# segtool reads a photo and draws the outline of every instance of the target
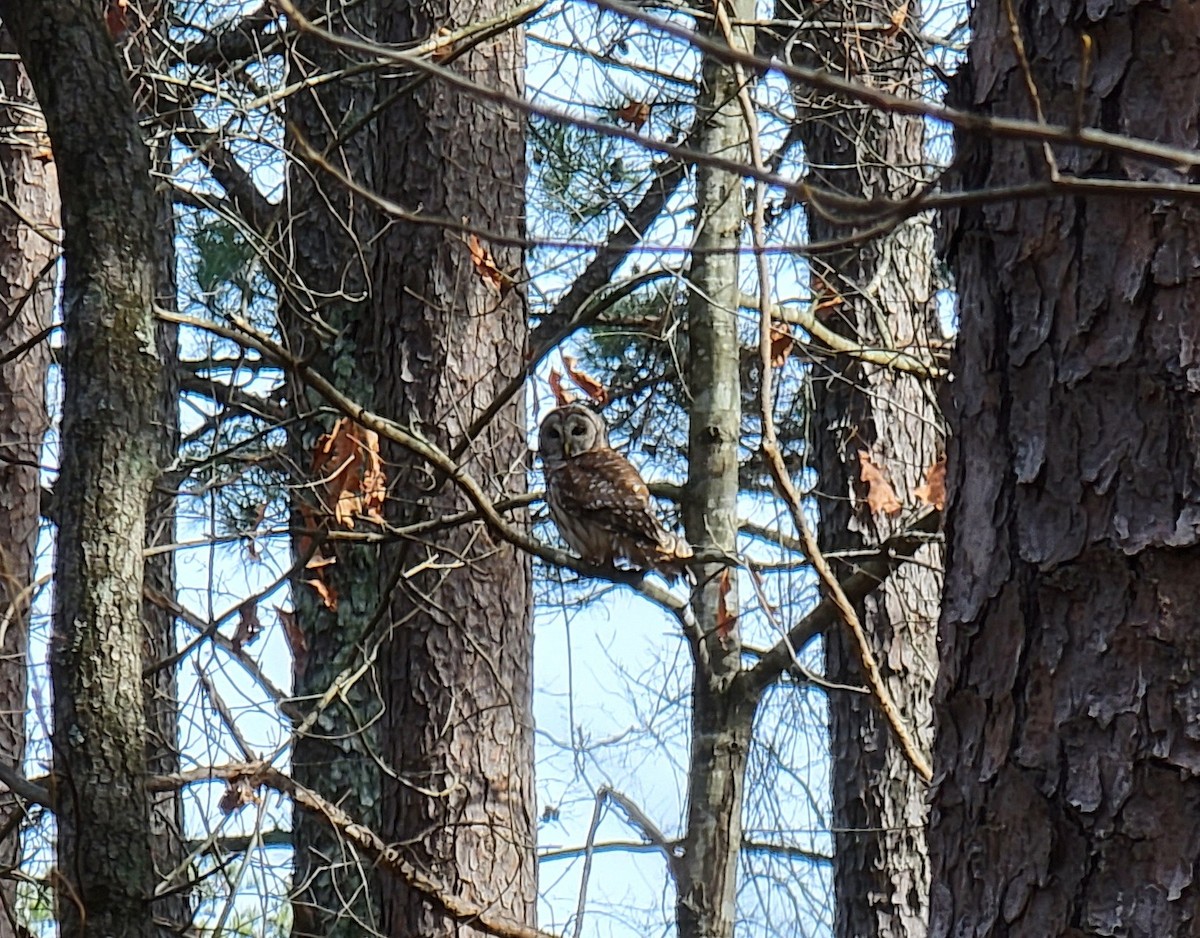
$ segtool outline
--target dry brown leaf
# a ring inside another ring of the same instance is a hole
[[[891,484],[885,477],[883,468],[874,463],[866,450],[859,450],[860,467],[860,480],[867,485],[867,502],[872,513],[892,516],[901,512],[902,506]]]
[[[434,62],[441,62],[449,58],[454,51],[455,46],[453,40],[449,38],[453,33],[448,27],[441,27],[435,35],[439,38],[430,53],[430,59]]]
[[[795,341],[789,324],[785,322],[773,323],[770,327],[770,344],[771,366],[777,368],[785,364],[794,347]]]
[[[386,496],[386,477],[382,469],[378,434],[355,423],[347,418],[340,418],[329,433],[322,436],[318,442],[313,467],[314,476],[323,482],[337,523],[348,528],[353,528],[357,519],[364,518],[379,523],[383,522],[382,510]]]
[[[110,0],[106,8],[105,19],[106,27],[111,39],[118,41],[123,38],[129,27],[129,0]]]
[[[235,649],[240,651],[247,645],[253,642],[260,633],[262,627],[258,615],[256,600],[248,599],[238,606],[238,624],[232,642]]]
[[[933,506],[939,510],[943,510],[945,506],[946,492],[945,484],[946,478],[946,458],[944,455],[925,470],[925,482],[914,489],[915,496],[924,504]]]
[[[889,20],[891,25],[885,30],[884,35],[889,36],[894,36],[903,28],[908,16],[909,10],[909,0],[903,0],[900,6],[890,15]]]
[[[472,262],[479,276],[501,296],[511,290],[515,282],[503,271],[497,265],[490,251],[475,234],[471,233],[467,238],[467,244]]]
[[[828,317],[821,315],[842,305],[845,301],[843,296],[822,276],[814,270],[810,278],[810,286],[812,301],[812,310],[814,314],[823,319]]]
[[[562,358],[567,375],[577,387],[596,403],[602,405],[608,402],[608,392],[601,382],[576,367],[576,359],[568,355],[563,355]]]
[[[308,585],[314,589],[327,609],[336,613],[338,606],[338,594],[331,585],[326,582],[324,578],[319,576],[303,581]]]
[[[615,110],[614,114],[617,119],[631,125],[638,132],[646,123],[650,117],[651,109],[650,103],[636,100],[632,100]]]
[[[562,375],[556,370],[552,368],[549,378],[549,386],[557,406],[561,407],[572,402],[573,398],[563,387],[562,382]]]
[[[219,809],[226,814],[230,814],[244,806],[257,803],[259,799],[256,793],[256,786],[252,778],[248,776],[241,776],[227,781],[227,787],[219,802]]]
[[[732,590],[733,582],[730,568],[726,567],[721,573],[718,580],[718,602],[716,618],[716,633],[721,641],[722,647],[728,647],[728,641],[737,624],[738,614],[736,608],[730,608],[729,599]]]
[[[308,652],[307,642],[303,631],[299,628],[295,612],[274,606],[279,621],[283,628],[285,637],[292,655],[294,672],[297,677],[303,677],[306,671]]]

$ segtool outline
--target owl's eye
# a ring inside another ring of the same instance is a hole
[[[557,439],[560,437],[560,433],[557,429],[553,428],[549,428],[547,431],[547,436],[552,439]]]
[[[571,436],[576,437],[583,435],[585,431],[585,427],[577,423],[571,430]]]

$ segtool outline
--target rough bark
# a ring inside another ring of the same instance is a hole
[[[1192,935],[1200,922],[1196,859],[1200,846],[1200,747],[1196,702],[1200,697],[1200,437],[1197,407],[1197,309],[1200,305],[1200,209],[1171,201],[1056,199],[964,209],[949,225],[948,255],[960,284],[961,332],[947,408],[952,420],[947,581],[937,699],[936,783],[931,817],[932,935]],[[1084,124],[1195,149],[1200,142],[1194,107],[1176,104],[1200,100],[1200,7],[1196,3],[1115,5],[1017,0],[1013,4],[1047,121],[1069,124],[1078,116]],[[972,50],[958,93],[988,114],[1034,116],[1002,4],[979,4],[972,15]],[[1042,148],[1019,143],[961,138],[958,175],[963,186],[999,186],[1047,174]],[[1100,153],[1058,149],[1054,155],[1063,173],[1112,179],[1185,180],[1174,169],[1138,165]],[[1090,70],[1079,61],[1084,31],[1091,39]]]
[[[693,708],[687,821],[682,858],[677,865],[677,920],[681,938],[731,938],[734,929],[738,864],[742,835],[742,799],[754,708],[735,681],[741,662],[737,635],[721,636],[717,630],[721,607],[737,609],[736,581],[722,564],[701,564],[692,603],[702,638],[693,641]],[[744,190],[739,175],[705,166],[697,168],[695,253],[689,278],[687,388],[690,395],[689,472],[683,507],[686,535],[695,548],[734,551],[737,529],[738,460],[741,431],[740,345],[737,332],[739,297],[738,252],[745,225]],[[697,105],[697,148],[730,159],[747,158],[747,129],[737,101],[737,79],[732,67],[707,58],[703,66]],[[753,20],[753,4],[739,1],[726,7],[733,21]],[[741,28],[733,35],[742,50],[753,49],[752,32]]]
[[[927,929],[929,869],[925,834],[927,786],[911,766],[873,698],[834,689],[829,696],[834,854],[835,934],[841,938],[917,938]],[[916,376],[833,354],[812,365],[812,453],[819,480],[820,548],[841,553],[875,546],[905,526],[908,513],[892,518],[869,510],[862,482],[860,455],[884,469],[904,506],[918,504],[913,493],[943,446],[942,420],[931,387]],[[814,299],[831,305],[820,314],[826,326],[869,348],[902,348],[926,360],[941,334],[934,301],[933,238],[929,217],[917,217],[881,238],[811,259]],[[878,112],[834,96],[796,88],[797,134],[804,147],[812,185],[852,197],[891,199],[913,196],[926,177],[922,118]],[[858,607],[890,695],[928,757],[932,744],[932,695],[937,669],[936,627],[941,589],[941,550],[931,545]],[[812,50],[808,65],[884,87],[895,93],[920,97],[924,68],[923,49],[907,31],[891,32],[872,26],[887,24],[894,8],[875,2],[840,0],[820,6],[820,20],[842,24],[837,32],[807,29],[798,48]],[[859,650],[848,628],[836,627],[825,633],[826,675],[834,684],[862,686]],[[848,236],[854,226],[818,209],[807,213],[810,239],[817,242]],[[795,21],[805,12],[782,0],[779,17]],[[920,8],[910,4],[907,22],[920,23]],[[840,577],[853,572],[852,563],[836,565]]]
[[[405,845],[410,859],[445,883],[448,890],[522,922],[533,920],[536,887],[533,773],[531,583],[529,558],[490,537],[480,525],[467,525],[427,542],[407,542],[389,556],[389,578],[430,559],[435,565],[416,576],[400,576],[387,619],[391,637],[379,661],[387,705],[382,724],[383,753],[395,776],[385,780],[382,809],[385,837]],[[477,273],[461,234],[395,221],[381,239],[372,330],[362,345],[375,351],[365,377],[375,382],[380,407],[449,450],[505,384],[522,371],[527,325],[521,289],[498,291]],[[514,109],[453,91],[433,79],[397,100],[380,118],[379,187],[386,196],[436,217],[466,218],[483,231],[518,237],[524,235],[525,125]],[[497,415],[461,461],[496,494],[524,491],[527,462],[524,397],[519,395]],[[469,4],[422,0],[381,10],[380,36],[403,44],[494,15],[505,6],[495,0]],[[391,451],[386,458],[394,470],[392,517],[405,521],[462,509],[463,499],[407,453]],[[517,28],[481,44],[452,65],[483,84],[519,96],[523,91],[523,32]],[[391,878],[383,884],[384,933],[435,936],[477,933],[453,922],[405,883]],[[524,272],[519,249],[489,243],[497,266],[520,281]]]
[[[44,112],[59,174],[66,257],[63,306],[66,339],[61,468],[56,487],[59,511],[55,629],[51,650],[57,814],[60,930],[64,936],[137,936],[154,934],[149,905],[154,873],[147,792],[141,613],[145,516],[156,471],[158,389],[162,364],[156,345],[152,304],[159,261],[155,229],[157,199],[130,94],[98,4],[78,0],[48,0],[40,3],[0,2],[0,15],[11,30]]]
[[[50,423],[44,394],[51,346],[43,334],[51,322],[55,279],[53,267],[59,230],[57,184],[53,162],[46,157],[44,136],[31,129],[38,125],[36,97],[23,67],[12,59],[0,62],[0,178],[5,200],[15,210],[0,212],[0,361],[0,471],[0,620],[7,624],[0,636],[0,760],[13,767],[22,765],[25,741],[27,628],[35,574],[34,561],[39,529],[40,463],[43,437]],[[16,882],[7,878],[0,882],[0,938],[16,935],[13,923]],[[0,868],[12,868],[20,856],[20,840],[16,830],[0,843]],[[0,812],[5,818],[22,809],[7,793],[0,798]],[[0,52],[13,56],[16,50],[7,31],[0,29]]]
[[[372,354],[360,341],[374,312],[369,281],[374,264],[377,218],[356,196],[299,162],[292,163],[288,180],[290,271],[292,279],[284,291],[284,329],[294,350],[337,379],[340,387],[368,407],[376,401],[367,363]],[[379,642],[378,630],[367,634],[383,597],[380,553],[376,547],[326,544],[321,551],[337,561],[320,572],[338,598],[332,611],[305,581],[313,571],[299,573],[292,589],[297,623],[304,637],[305,649],[295,650],[293,680],[300,715],[305,716],[341,673],[362,661],[362,654]],[[365,677],[332,702],[316,724],[294,742],[293,773],[297,781],[344,809],[355,820],[378,831],[380,819],[380,778],[376,719],[382,706],[378,683]],[[373,868],[322,819],[296,806],[293,817],[294,846],[293,935],[326,938],[358,936],[368,927],[379,929],[379,886]],[[372,121],[346,136],[376,105],[375,75],[367,74],[318,85],[290,102],[289,118],[308,144],[322,152],[332,147],[340,169],[365,186],[374,188],[377,127]],[[299,386],[291,397],[301,406],[291,427],[293,460],[299,472],[310,469],[320,435],[330,430],[331,421],[317,414],[321,399]],[[292,80],[342,69],[349,64],[345,56],[316,39],[301,38],[291,50]],[[350,6],[329,24],[335,30],[373,36],[376,3],[366,2]],[[305,501],[323,518],[330,512],[318,480],[305,477],[295,492],[296,524],[306,525],[298,506]],[[308,5],[308,14],[324,15],[326,4]]]
[[[147,513],[146,547],[150,549],[176,543],[175,483],[167,472],[179,454],[180,438],[179,421],[178,327],[161,321],[156,322],[156,344],[163,364],[157,388],[156,478]],[[157,883],[168,886],[154,905],[154,915],[165,927],[161,934],[173,934],[192,922],[192,899],[184,883],[191,870],[183,863],[188,853],[183,828],[182,796],[179,790],[152,793],[150,821]],[[152,775],[168,775],[180,770],[177,668],[172,666],[152,670],[145,685],[147,771]],[[136,20],[150,25],[125,39],[123,51],[126,63],[151,63],[147,69],[131,69],[135,105],[141,114],[174,114],[174,102],[160,100],[145,75],[167,54],[164,44],[166,4],[153,0],[142,0]],[[157,308],[174,311],[178,305],[177,293],[174,208],[170,189],[159,193],[154,227],[158,238],[154,302]],[[175,659],[177,647],[174,616],[162,603],[143,598],[144,639],[143,653],[146,664]],[[157,596],[176,600],[175,553],[171,551],[152,553],[146,558],[145,581]],[[146,135],[152,165],[158,178],[169,178],[172,166],[171,135]]]

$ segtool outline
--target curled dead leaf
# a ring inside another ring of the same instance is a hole
[[[795,340],[789,323],[783,322],[772,322],[770,326],[770,352],[771,358],[770,362],[772,367],[778,368],[785,364],[795,345]]]
[[[261,632],[262,627],[258,616],[257,605],[255,599],[248,599],[238,606],[238,624],[232,639],[232,644],[236,650],[240,651],[247,645],[253,642]]]
[[[455,45],[451,37],[453,32],[447,27],[440,27],[436,34],[437,39],[430,53],[430,59],[435,63],[444,61],[449,58],[454,51]]]
[[[595,403],[603,405],[608,401],[608,392],[602,383],[587,373],[577,368],[576,359],[568,355],[563,355],[562,358],[567,375],[577,387],[585,393]]]
[[[241,776],[228,781],[226,789],[221,798],[218,806],[221,811],[227,815],[247,805],[257,803],[259,799],[256,792],[256,786],[252,778],[248,776]]]
[[[737,624],[738,614],[736,607],[731,604],[730,600],[733,584],[731,569],[727,567],[722,570],[718,580],[718,601],[716,619],[716,633],[721,641],[722,647],[727,648],[730,639]]]
[[[946,494],[946,458],[944,455],[925,470],[925,483],[916,487],[914,494],[924,504],[933,506],[939,510],[943,510],[945,506]]]
[[[320,437],[314,457],[313,476],[324,485],[337,523],[348,528],[353,528],[357,519],[362,518],[379,523],[383,522],[382,510],[387,491],[380,453],[379,435],[346,418],[340,418],[329,433]]]
[[[885,514],[891,516],[898,514],[903,507],[890,483],[885,476],[883,468],[875,463],[864,449],[858,452],[860,463],[860,479],[867,487],[867,501],[870,511],[874,514]]]
[[[548,381],[550,389],[555,401],[556,405],[560,407],[572,402],[573,398],[566,390],[563,386],[561,373],[552,368]]]
[[[471,232],[466,239],[471,260],[480,278],[495,291],[498,295],[503,296],[516,284],[511,277],[499,268],[490,251],[475,234]]]
[[[297,677],[303,677],[306,671],[308,654],[307,641],[303,632],[299,627],[295,612],[274,606],[279,621],[283,628],[285,637],[292,655],[294,672]]]
[[[614,115],[617,119],[633,126],[634,130],[640,131],[649,119],[651,111],[651,103],[635,100],[631,100],[614,111]]]

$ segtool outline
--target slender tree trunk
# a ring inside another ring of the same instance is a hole
[[[59,918],[64,937],[153,935],[149,902],[154,876],[146,776],[142,601],[145,517],[156,472],[158,393],[162,363],[156,345],[152,304],[159,261],[155,226],[157,199],[130,94],[98,5],[80,0],[46,0],[40,3],[0,2],[0,15],[11,30],[44,112],[60,178],[66,258],[63,308],[66,339],[61,471],[55,487],[59,505],[55,625],[51,653],[58,836]]]
[[[39,468],[43,438],[49,423],[45,395],[50,352],[49,338],[42,334],[51,324],[55,278],[53,266],[59,235],[58,189],[53,162],[47,155],[45,135],[33,131],[39,122],[36,100],[28,77],[20,63],[10,58],[0,63],[0,172],[5,198],[13,210],[0,213],[0,359],[6,359],[0,366],[0,620],[6,623],[0,647],[0,761],[19,768],[24,757],[27,677],[27,629],[35,572],[34,561],[39,529],[41,484]],[[15,879],[0,880],[0,938],[14,936]],[[0,868],[12,868],[20,859],[20,840],[16,829],[0,845]],[[6,794],[0,798],[0,815],[7,818],[22,808]],[[8,30],[0,30],[0,51],[11,57],[16,53]]]
[[[384,694],[383,752],[395,776],[385,780],[383,830],[418,866],[430,870],[447,889],[522,922],[533,921],[536,890],[533,770],[531,583],[529,558],[492,538],[480,525],[466,525],[439,535],[436,542],[410,541],[391,554],[386,574],[396,586],[389,617],[390,640],[380,661]],[[376,278],[374,330],[364,345],[378,352],[368,367],[382,408],[447,448],[462,442],[467,427],[522,368],[527,326],[523,291],[491,284],[475,269],[464,236],[435,226],[394,221],[382,239]],[[477,227],[497,266],[519,282],[524,278],[521,251],[489,240],[488,235],[524,236],[525,123],[513,109],[447,88],[434,79],[397,100],[380,118],[379,185],[385,195],[437,218],[464,219]],[[461,462],[495,493],[524,491],[528,463],[524,396],[518,395],[472,444]],[[424,0],[391,6],[381,14],[381,37],[400,44],[490,17],[505,7],[494,0],[471,4]],[[404,522],[463,509],[462,497],[405,452],[386,454],[395,467],[393,517]],[[523,93],[523,32],[517,28],[477,46],[452,65],[474,80],[517,96]],[[457,926],[400,880],[383,883],[385,933],[429,936],[476,934],[470,926]],[[420,564],[428,568],[413,577],[404,572]]]
[[[1200,441],[1196,428],[1197,310],[1200,306],[1200,214],[1194,204],[1161,200],[1069,198],[965,208],[950,221],[947,251],[960,288],[961,332],[948,401],[951,424],[947,583],[937,698],[936,777],[930,830],[933,935],[1193,935],[1200,920],[1200,890],[1194,874],[1200,833],[1200,760],[1195,703],[1200,697]],[[1200,99],[1200,7],[1196,4],[1060,5],[1014,0],[1013,7],[1046,120],[1136,135],[1195,150],[1200,143],[1193,102]],[[972,48],[958,91],[990,115],[1031,118],[1035,116],[1002,4],[979,4],[971,15]],[[964,187],[996,187],[1046,177],[1046,156],[1036,144],[960,137],[957,181]],[[1186,182],[1184,172],[1066,148],[1054,152],[1059,171],[1072,176]]]
[[[377,216],[348,190],[298,161],[292,164],[288,181],[288,231],[293,281],[284,290],[284,329],[294,350],[328,374],[337,376],[339,386],[369,407],[376,401],[368,350],[361,341],[373,313],[370,278],[374,265]],[[293,594],[297,622],[305,647],[294,650],[294,690],[302,719],[340,675],[378,647],[381,629],[371,627],[383,598],[380,551],[372,546],[327,543],[321,552],[336,562],[318,571],[304,570],[295,579]],[[381,817],[377,721],[383,703],[377,681],[364,677],[331,702],[313,727],[294,741],[293,772],[296,780],[337,804],[358,821],[378,831]],[[294,844],[293,935],[356,938],[368,927],[379,929],[379,883],[371,867],[321,819],[297,807],[293,817]],[[365,186],[374,188],[378,138],[375,122],[362,123],[376,103],[375,76],[368,73],[317,86],[291,100],[288,117],[308,145],[331,154],[341,170]],[[291,397],[299,404],[298,420],[292,424],[292,454],[301,473],[312,467],[320,436],[331,429],[331,420],[318,415],[319,397],[298,386]],[[352,63],[319,40],[303,39],[295,44],[290,65],[294,79],[337,71]],[[375,2],[362,2],[347,8],[328,25],[335,30],[375,36]],[[299,509],[303,502],[315,509],[315,517],[327,519],[332,506],[323,500],[321,480],[304,477],[294,496],[296,525],[310,525]],[[305,581],[321,575],[337,597],[334,610]],[[309,5],[310,14],[324,14],[325,3]]]
[[[704,564],[691,602],[703,637],[692,641],[694,676],[689,798],[683,855],[677,866],[677,918],[681,938],[731,938],[734,929],[738,864],[742,834],[742,800],[754,707],[735,680],[742,663],[737,633],[726,636],[718,633],[722,604],[728,611],[737,609],[736,580],[722,564]],[[738,174],[701,165],[697,170],[697,210],[695,252],[689,279],[687,389],[690,396],[689,473],[684,502],[685,529],[690,542],[698,549],[734,550],[737,530],[738,459],[741,433],[740,345],[737,332],[739,300],[738,249],[745,226],[744,189]],[[733,68],[709,59],[704,63],[696,113],[702,124],[696,139],[699,150],[729,159],[746,159],[747,128],[737,100],[737,82]],[[725,7],[731,21],[753,20],[753,3],[737,0]],[[753,32],[739,28],[734,36],[742,50],[753,49]]]
[[[833,689],[829,695],[833,798],[835,933],[839,938],[917,938],[927,931],[929,870],[925,834],[927,785],[911,767],[873,697]],[[943,447],[942,421],[932,388],[921,378],[844,355],[831,355],[812,364],[812,453],[819,476],[820,544],[823,551],[847,552],[876,545],[909,523],[910,511],[891,517],[869,510],[861,478],[863,457],[884,470],[905,507],[919,504],[913,493]],[[826,326],[868,348],[900,348],[926,361],[941,335],[934,299],[933,237],[929,217],[918,215],[882,237],[810,259],[814,299]],[[926,178],[922,117],[877,112],[843,98],[796,87],[797,133],[804,146],[811,184],[823,189],[861,198],[900,198],[915,195]],[[893,700],[928,757],[932,742],[932,692],[937,670],[936,626],[941,588],[941,550],[931,545],[861,604],[858,610]],[[840,25],[836,32],[807,28],[796,48],[812,50],[807,64],[916,98],[921,96],[924,67],[923,49],[909,32],[868,27],[887,24],[895,6],[859,0],[839,0],[820,6],[819,19]],[[840,625],[825,632],[826,675],[834,684],[862,686],[861,656],[851,633]],[[854,229],[818,207],[808,213],[809,236],[814,243],[844,237]],[[806,13],[784,0],[779,17],[795,21]],[[909,5],[908,23],[920,23],[920,8]],[[840,577],[854,572],[852,562],[835,566]]]

